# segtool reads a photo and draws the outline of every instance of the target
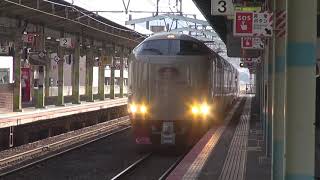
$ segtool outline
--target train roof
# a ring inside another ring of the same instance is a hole
[[[203,43],[203,42],[191,36],[185,34],[177,33],[168,32],[164,32],[162,33],[158,33],[150,37],[145,39],[144,41],[154,40],[163,39],[172,39],[187,40],[196,42]]]
[[[196,42],[203,44],[204,44],[203,42],[191,36],[184,34],[179,33],[165,32],[161,32],[163,33],[158,33],[147,38],[142,42],[141,43],[145,42],[146,41],[155,40],[172,39],[186,40]],[[232,64],[215,52],[215,51],[208,47],[208,49],[212,51],[218,58],[222,64],[222,66],[229,69],[233,71],[237,71],[237,70]]]

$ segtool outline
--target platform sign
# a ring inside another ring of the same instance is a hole
[[[72,41],[72,39],[70,38],[60,38],[60,42],[59,40],[60,44],[61,47],[69,48],[73,48],[74,47]]]
[[[265,12],[261,13],[254,13],[253,21],[254,21],[253,31],[253,35],[256,36],[262,36],[271,37],[273,34],[273,27],[272,29],[273,21],[273,13]]]
[[[232,1],[233,0],[211,0],[211,15],[215,15],[230,16],[234,14],[234,5]]]
[[[0,44],[0,55],[8,55],[9,53],[9,46],[1,46]]]
[[[271,37],[273,34],[273,27],[272,29],[273,21],[273,13],[265,12],[261,13],[251,12],[236,11],[235,13],[234,28],[234,36],[258,36]]]
[[[260,57],[258,58],[241,58],[240,61],[244,63],[259,63],[257,64],[261,63],[261,58]]]
[[[33,43],[35,38],[36,34],[30,33],[28,34],[23,34],[22,37],[22,41],[25,43]]]
[[[251,7],[245,6],[238,6],[234,7],[235,11],[242,11],[253,12],[257,12],[257,13],[261,12],[261,8],[262,10],[261,6],[249,6]]]
[[[235,12],[234,27],[234,36],[252,36],[253,34],[253,12],[245,12],[237,11]]]
[[[241,48],[244,49],[264,49],[265,45],[261,38],[259,37],[242,37],[241,40]]]

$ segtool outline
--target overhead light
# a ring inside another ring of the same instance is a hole
[[[50,40],[53,39],[49,36],[45,38],[48,40]]]
[[[22,33],[26,35],[28,33],[25,31]]]
[[[61,39],[56,39],[57,42],[61,41],[59,40]]]

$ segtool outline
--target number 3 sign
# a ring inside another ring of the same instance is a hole
[[[232,0],[211,0],[211,15],[215,15],[230,16],[234,15],[234,6],[232,2]]]
[[[73,48],[73,46],[72,39],[70,38],[60,38],[60,46],[62,47],[69,48]]]

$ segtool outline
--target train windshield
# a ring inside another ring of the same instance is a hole
[[[208,54],[208,49],[206,46],[199,43],[193,41],[181,40],[169,40],[166,39],[162,40],[154,40],[146,41],[136,48],[135,52],[139,55],[203,55]]]

